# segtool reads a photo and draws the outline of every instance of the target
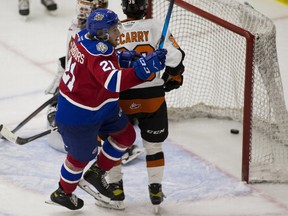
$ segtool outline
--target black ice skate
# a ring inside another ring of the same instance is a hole
[[[53,11],[57,10],[57,4],[53,1],[55,0],[41,0],[41,3],[45,6],[48,11]]]
[[[19,14],[23,16],[28,16],[30,12],[29,7],[29,0],[19,0],[18,4]]]
[[[122,201],[126,198],[125,197],[123,186],[123,181],[121,180],[115,183],[111,183],[109,184],[111,189],[113,193],[113,198],[112,196],[111,200]]]
[[[77,197],[76,195],[72,194],[68,194],[64,193],[62,189],[59,187],[56,191],[52,193],[50,197],[51,201],[55,203],[65,207],[71,210],[76,210],[82,208],[84,204],[83,200]],[[49,203],[48,201],[47,203]]]
[[[108,183],[107,183],[105,178],[106,172],[93,164],[85,173],[83,179],[80,181],[78,185],[84,190],[91,195],[97,200],[99,200],[105,202],[110,202],[111,198],[113,197],[113,193],[110,188]]]
[[[162,191],[162,185],[157,183],[153,183],[148,186],[149,190],[149,194],[151,202],[154,206],[154,209],[155,213],[158,213],[159,209],[159,206],[162,202],[164,198],[164,195]]]
[[[96,200],[96,202],[95,204],[101,207],[113,209],[120,210],[124,210],[125,208],[124,202],[125,196],[123,188],[123,182],[121,179],[119,182],[111,183],[110,182],[109,186],[113,193],[113,197],[112,197],[110,202],[109,203]]]

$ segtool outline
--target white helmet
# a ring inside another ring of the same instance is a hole
[[[76,7],[77,13],[77,18],[81,20],[86,20],[92,11],[93,10],[95,10],[99,8],[107,8],[108,6],[108,0],[77,0],[77,9]]]

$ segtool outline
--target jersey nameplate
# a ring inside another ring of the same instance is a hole
[[[123,44],[127,43],[140,42],[145,42],[149,41],[149,31],[132,31],[130,32],[122,33],[119,38],[119,44],[123,45]]]

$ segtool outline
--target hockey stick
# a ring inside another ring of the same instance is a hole
[[[14,133],[20,129],[26,124],[40,112],[46,107],[54,102],[56,102],[58,97],[58,94],[55,94],[55,95],[44,103],[33,112],[26,118],[15,127],[12,131],[12,133]]]
[[[30,137],[25,137],[27,138],[20,137],[11,131],[5,126],[1,124],[0,127],[0,133],[3,137],[11,142],[12,142],[16,144],[22,145],[30,142],[44,136],[49,134],[58,129],[59,128],[55,127],[40,133],[32,136]]]
[[[168,29],[168,28],[170,21],[171,16],[173,7],[174,5],[174,0],[170,0],[170,2],[167,14],[165,20],[162,31],[160,40],[159,45],[159,49],[162,49],[164,45],[164,43]]]
[[[55,94],[54,96],[45,102],[33,112],[26,118],[14,128],[11,132],[14,133],[20,129],[26,124],[34,117],[45,108],[49,105],[57,101],[58,95],[59,94]]]

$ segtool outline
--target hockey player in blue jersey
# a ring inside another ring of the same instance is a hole
[[[76,9],[77,13],[77,17],[73,19],[71,24],[68,30],[67,37],[67,52],[65,56],[59,58],[58,64],[58,68],[57,73],[51,83],[45,91],[46,94],[58,95],[58,87],[61,79],[65,70],[66,59],[68,59],[69,53],[70,47],[71,49],[70,43],[74,40],[75,36],[79,31],[83,30],[86,26],[86,21],[92,10],[100,8],[108,8],[108,0],[77,0]],[[50,146],[55,149],[62,152],[66,153],[64,146],[63,140],[58,132],[55,132],[48,135],[47,141]],[[134,145],[128,148],[122,158],[122,163],[126,163],[129,162],[143,152],[138,146]],[[55,116],[57,105],[57,101],[49,106],[47,114],[48,125],[49,129],[56,126],[55,121]],[[102,143],[99,137],[99,146]],[[103,141],[106,136],[102,136]]]
[[[164,49],[157,50],[144,57],[139,58],[136,62],[133,62],[133,67],[125,69],[120,69],[122,63],[126,65],[133,59],[127,59],[125,54],[118,58],[115,51],[120,33],[118,16],[113,11],[106,9],[97,9],[91,13],[87,20],[86,24],[87,28],[79,32],[71,44],[70,57],[66,66],[66,70],[59,85],[58,109],[56,113],[56,122],[65,145],[67,153],[67,156],[61,168],[61,172],[58,189],[52,193],[50,197],[51,201],[68,208],[74,210],[82,208],[84,204],[83,200],[79,198],[73,193],[78,185],[96,198],[106,199],[108,203],[113,195],[105,179],[105,173],[111,169],[114,165],[123,155],[128,147],[132,145],[135,140],[135,132],[133,127],[129,122],[127,117],[118,106],[119,92],[120,92],[142,83],[155,77],[155,73],[161,70],[165,67],[165,63],[167,51]],[[98,154],[98,147],[97,136],[102,133],[109,135]],[[90,161],[94,159],[97,155],[97,162],[90,167],[85,173],[82,180],[81,179],[84,169]]]

